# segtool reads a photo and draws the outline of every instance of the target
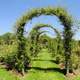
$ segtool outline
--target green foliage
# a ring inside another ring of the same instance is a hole
[[[15,63],[17,59],[16,58],[15,54],[10,54],[12,55],[7,55],[4,62],[5,62],[6,65],[8,70],[12,70],[14,68],[15,70]]]
[[[8,55],[5,59],[5,61],[4,61],[6,65],[8,70],[10,70],[14,69],[18,71],[18,72],[22,72],[22,69],[25,69],[26,72],[28,66],[30,62],[30,61],[26,55],[25,58],[22,62],[22,60],[17,58],[16,54],[10,54],[12,55]]]
[[[16,40],[15,35],[12,33],[8,33],[10,32],[6,33],[1,36],[0,37],[0,43],[1,45],[4,44],[6,45],[7,43],[7,45],[14,44],[14,40]]]
[[[31,44],[33,45],[31,47],[30,50],[34,56],[36,53],[39,52],[40,49],[38,45],[38,39],[41,34],[47,31],[42,31],[41,33],[39,30],[42,28],[46,27],[50,28],[55,31],[57,35],[57,38],[59,38],[59,42],[61,40],[61,37],[59,31],[54,28],[55,28],[48,24],[37,24],[37,25],[35,25],[35,27],[32,29],[32,31],[30,32],[30,37],[31,37]],[[49,49],[51,48],[49,44],[49,47],[48,47]],[[49,40],[48,41],[49,41]],[[33,47],[32,47],[33,46]],[[51,51],[51,50],[50,50]]]
[[[30,10],[32,11],[27,12],[27,14],[25,13],[17,22],[15,26],[17,30],[16,29],[17,33],[16,31],[17,35],[18,43],[18,57],[23,56],[23,60],[24,59],[25,49],[25,43],[23,34],[24,32],[24,27],[27,22],[28,24],[28,21],[35,17],[37,17],[43,14],[46,15],[53,15],[57,16],[64,27],[64,46],[65,52],[64,51],[65,55],[66,66],[65,64],[67,71],[68,69],[68,65],[69,67],[68,63],[70,63],[69,58],[70,60],[71,49],[71,45],[72,33],[71,29],[72,23],[72,19],[71,18],[66,11],[62,8],[58,7],[54,8],[53,7],[49,7],[47,8],[41,8]]]

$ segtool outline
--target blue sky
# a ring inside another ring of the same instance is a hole
[[[72,15],[75,20],[75,18],[79,20],[80,20],[80,11],[79,13],[80,9],[80,0],[0,0],[0,35],[1,35],[7,32],[12,32],[13,30],[13,26],[16,21],[16,19],[17,19],[26,11],[33,8],[41,7],[54,6],[52,7],[56,6],[60,6],[66,8],[67,10],[70,14],[71,15]],[[35,24],[40,22],[41,23],[48,23],[54,26],[54,24],[56,28],[57,28],[59,29],[57,30],[62,30],[62,28],[60,28],[63,27],[63,26],[60,25],[60,23],[56,17],[46,16],[40,16],[39,18],[35,18],[26,25],[30,27],[26,27],[27,29],[31,29],[33,24],[34,26]],[[76,39],[80,39],[79,36],[80,35],[79,31],[78,31],[75,36]],[[62,26],[59,27],[57,26]]]

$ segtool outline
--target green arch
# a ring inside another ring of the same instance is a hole
[[[30,34],[30,35],[34,35],[35,34],[42,28],[46,27],[50,28],[56,33],[58,38],[61,39],[61,37],[60,33],[57,29],[52,26],[48,24],[36,24],[32,30]]]
[[[38,39],[41,34],[43,33],[46,32],[46,31],[41,31],[41,32],[39,32],[40,29],[45,27],[51,28],[57,35],[58,39],[57,39],[58,42],[61,40],[61,35],[60,35],[60,32],[52,26],[48,24],[36,24],[30,33],[30,37],[31,37],[31,43],[35,43],[35,45],[37,45]],[[37,47],[35,48],[35,54],[38,51],[36,49],[37,49]],[[49,32],[47,31],[47,32]],[[32,52],[32,51],[31,52]],[[34,52],[34,51],[33,51]],[[33,54],[34,54],[34,53]]]
[[[18,51],[19,55],[24,55],[25,51],[24,53],[25,49],[25,43],[23,35],[24,31],[24,27],[26,23],[27,24],[29,20],[30,20],[35,17],[37,17],[43,14],[45,15],[49,15],[53,16],[53,15],[57,16],[60,21],[64,27],[64,32],[63,30],[64,36],[63,35],[64,39],[64,43],[65,55],[66,65],[65,65],[68,70],[69,63],[68,65],[69,61],[71,52],[71,42],[70,44],[72,37],[71,27],[72,25],[72,20],[70,16],[68,15],[67,10],[66,12],[63,8],[57,7],[52,8],[54,7],[49,7],[47,8],[42,8],[34,9],[26,13],[20,18],[19,19],[16,23],[15,27],[16,27],[17,30],[16,31],[18,42],[19,47],[18,45]],[[22,47],[23,45],[23,49]]]

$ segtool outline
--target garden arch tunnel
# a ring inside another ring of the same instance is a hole
[[[24,32],[24,28],[25,24],[27,24],[29,20],[30,20],[35,17],[37,17],[43,14],[46,15],[53,15],[54,17],[54,14],[57,18],[58,16],[58,18],[64,27],[64,32],[63,30],[64,36],[63,35],[64,39],[64,43],[65,55],[65,61],[66,61],[65,65],[67,72],[69,71],[69,67],[70,63],[69,65],[70,61],[71,49],[71,43],[70,43],[72,38],[72,34],[73,36],[71,29],[72,24],[72,20],[70,16],[68,15],[67,11],[66,11],[62,8],[58,7],[52,8],[54,7],[50,7],[46,8],[40,8],[34,9],[24,14],[17,22],[15,26],[17,30],[16,35],[17,33],[18,45],[18,56],[19,54],[18,58],[22,55],[26,54],[25,53],[25,42],[23,34]]]
[[[61,39],[61,36],[59,31],[55,28],[52,26],[48,24],[38,24],[34,26],[34,27],[30,33],[31,37],[35,35],[38,35],[36,37],[38,40],[39,35],[37,34],[41,28],[45,28],[46,27],[50,28],[56,33],[59,40],[58,41],[62,40]]]
[[[40,32],[39,30],[42,28],[46,28],[44,27],[51,28],[57,35],[57,41],[59,44],[61,40],[61,36],[60,33],[57,29],[52,26],[48,24],[36,24],[30,33],[31,41],[31,43],[35,43],[33,44],[37,45],[38,39],[41,34],[45,32],[49,32],[48,31],[44,31]],[[38,45],[33,52],[35,52],[36,54],[37,51]],[[60,47],[60,45],[57,46]],[[33,49],[32,47],[31,51]],[[33,53],[33,54],[34,54],[35,53]]]

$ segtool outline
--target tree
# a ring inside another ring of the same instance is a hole
[[[6,32],[8,33],[6,33],[1,36],[1,40],[4,42],[1,43],[9,45],[12,44],[15,38],[15,35],[12,33]]]

